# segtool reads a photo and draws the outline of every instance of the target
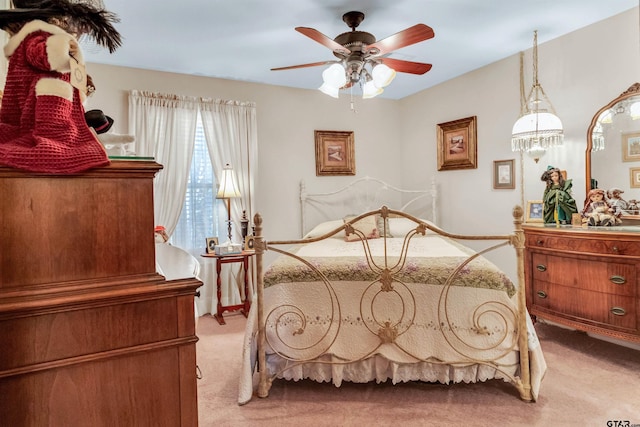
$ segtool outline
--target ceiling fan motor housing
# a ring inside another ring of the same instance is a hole
[[[352,52],[363,52],[365,47],[372,44],[376,42],[375,36],[367,32],[359,31],[352,31],[350,32],[346,32],[339,35],[334,39],[335,42],[340,44],[348,49]],[[334,53],[337,57],[341,57],[340,56]]]

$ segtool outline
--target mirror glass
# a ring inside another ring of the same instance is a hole
[[[621,209],[623,219],[640,219],[640,84],[636,83],[619,96],[603,107],[595,114],[587,131],[586,172],[586,195],[593,188],[600,188],[606,191],[611,204]]]

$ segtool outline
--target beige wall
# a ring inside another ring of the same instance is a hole
[[[511,208],[521,202],[520,163],[518,154],[510,151],[511,129],[519,114],[519,55],[515,55],[399,101],[380,99],[356,100],[357,113],[350,112],[348,95],[336,101],[320,92],[91,64],[88,68],[96,83],[97,91],[86,108],[100,108],[116,120],[114,130],[127,133],[127,90],[135,89],[256,102],[258,114],[259,158],[257,208],[264,216],[268,235],[286,238],[297,237],[299,228],[298,184],[302,178],[314,189],[324,190],[349,182],[352,177],[316,177],[313,134],[314,129],[355,131],[357,177],[374,176],[406,188],[426,187],[434,175],[442,193],[441,224],[445,227],[463,233],[505,233],[511,230]],[[638,9],[629,11],[539,46],[539,80],[563,122],[565,130],[565,146],[548,153],[537,165],[529,157],[524,159],[524,200],[541,198],[544,186],[539,177],[548,165],[562,167],[574,181],[575,194],[579,207],[584,199],[584,156],[586,130],[594,113],[611,99],[625,90],[639,78]],[[474,115],[478,117],[478,169],[437,172],[436,147],[436,124]],[[494,190],[492,183],[493,161],[516,158],[517,190]],[[507,252],[494,261],[514,278],[512,253]],[[525,54],[525,85],[527,93],[531,83],[531,48]]]

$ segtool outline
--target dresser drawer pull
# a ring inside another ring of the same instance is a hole
[[[540,239],[538,239],[537,241],[536,239],[536,244],[540,246],[544,244],[544,240]]]
[[[622,276],[615,275],[610,277],[610,281],[615,284],[620,285],[625,284],[626,282],[626,278]]]
[[[626,311],[623,308],[619,307],[612,307],[610,310],[612,314],[616,315],[617,316],[622,316],[626,315]]]
[[[545,265],[541,264],[540,264],[536,266],[536,269],[541,272],[545,272],[547,268]]]
[[[537,296],[542,299],[546,299],[547,298],[547,294],[543,291],[537,291]]]
[[[618,253],[619,251],[618,247],[617,246],[613,246],[615,247],[612,247],[612,250],[614,253]]]

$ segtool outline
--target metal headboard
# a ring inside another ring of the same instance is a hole
[[[353,181],[345,186],[334,191],[319,193],[308,192],[304,180],[300,182],[301,224],[301,236],[308,232],[310,228],[323,221],[341,219],[347,215],[356,215],[385,206],[389,208],[406,212],[423,219],[427,219],[437,224],[438,193],[435,178],[432,178],[430,189],[418,190],[407,190],[396,187],[379,179],[367,176]]]

